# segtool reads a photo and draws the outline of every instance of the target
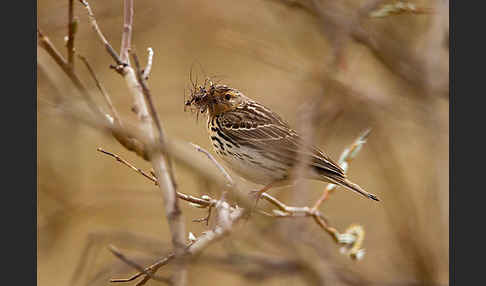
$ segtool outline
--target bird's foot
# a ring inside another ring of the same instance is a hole
[[[249,192],[249,196],[251,200],[255,200],[255,204],[254,207],[256,207],[262,195],[265,191],[265,189],[262,189],[258,190],[253,190]]]
[[[250,197],[254,199],[255,199],[255,203],[254,208],[256,208],[259,201],[263,193],[264,193],[269,190],[272,186],[272,184],[270,184],[258,190],[254,190],[249,192]]]

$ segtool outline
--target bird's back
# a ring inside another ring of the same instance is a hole
[[[276,180],[283,180],[289,177],[291,168],[296,165],[297,160],[304,158],[309,162],[311,168],[315,173],[310,173],[309,178],[323,180],[322,175],[330,174],[344,178],[344,171],[316,147],[308,147],[303,145],[303,140],[280,116],[269,109],[253,101],[248,101],[247,103],[232,110],[210,117],[208,121],[209,134],[216,152],[227,164],[231,168],[245,178],[256,183],[266,184]]]

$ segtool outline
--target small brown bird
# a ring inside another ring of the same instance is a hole
[[[356,192],[368,198],[378,201],[376,196],[365,191],[359,186],[348,180],[342,168],[316,147],[310,146],[304,146],[301,138],[280,116],[264,106],[247,97],[238,90],[221,84],[215,84],[207,78],[203,85],[194,84],[190,99],[184,104],[201,114],[208,113],[207,129],[215,151],[228,167],[247,180],[264,186],[258,193],[259,195],[272,187],[291,184],[290,171],[297,163],[299,156],[307,156],[310,170],[307,178],[335,184]]]

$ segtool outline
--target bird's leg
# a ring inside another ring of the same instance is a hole
[[[255,208],[262,194],[267,191],[272,187],[274,183],[270,183],[259,190],[256,190],[250,191],[250,195],[256,197]]]

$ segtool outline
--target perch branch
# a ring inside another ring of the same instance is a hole
[[[240,208],[231,206],[222,198],[219,200],[209,199],[216,210],[217,215],[215,227],[209,231],[205,232],[199,237],[195,238],[185,246],[184,255],[178,258],[172,253],[149,266],[128,278],[124,279],[112,279],[111,282],[125,282],[132,281],[140,276],[144,276],[144,279],[136,285],[142,286],[152,277],[147,273],[154,274],[159,268],[173,260],[182,259],[187,259],[188,257],[197,255],[200,253],[210,245],[218,241],[231,232],[233,225],[239,221],[244,216],[244,210]]]

